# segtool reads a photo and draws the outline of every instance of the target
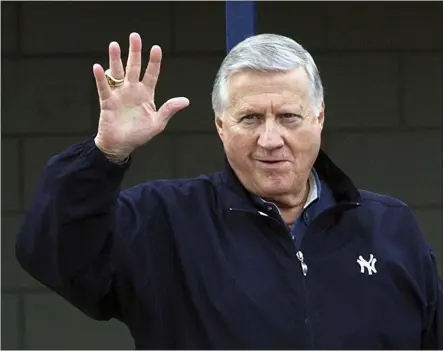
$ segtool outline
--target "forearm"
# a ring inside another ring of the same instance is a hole
[[[17,237],[16,253],[19,261],[25,270],[42,283],[59,292],[63,289],[75,289],[72,285],[76,281],[82,284],[93,283],[97,286],[90,286],[90,294],[95,295],[102,295],[109,286],[112,275],[112,269],[109,261],[113,244],[116,219],[114,215],[124,173],[129,164],[119,165],[108,160],[96,147],[93,140],[89,140],[73,146],[50,160],[44,170],[40,181]],[[88,283],[81,280],[86,279]]]

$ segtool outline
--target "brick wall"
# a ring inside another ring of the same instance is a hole
[[[166,131],[136,153],[134,163],[125,180],[126,187],[150,179],[188,176],[219,169],[222,163],[222,150],[215,132],[210,104],[211,83],[224,54],[224,2],[169,3],[165,2],[101,3],[73,2],[19,3],[2,3],[2,264],[2,348],[117,349],[132,348],[132,342],[127,330],[117,322],[103,323],[92,321],[40,285],[19,268],[14,257],[14,236],[41,169],[50,156],[61,151],[67,146],[92,134],[97,124],[98,108],[91,66],[97,61],[107,66],[107,45],[117,39],[126,50],[129,32],[139,31],[146,51],[154,44],[162,45],[165,57],[157,95],[159,104],[176,95],[188,96],[192,106],[174,117]],[[326,122],[324,146],[331,155],[355,180],[360,187],[397,196],[414,208],[431,243],[438,253],[440,268],[443,260],[441,179],[442,175],[443,45],[443,5],[437,2],[409,3],[259,2],[259,31],[286,34],[301,42],[315,57],[322,74],[327,95]]]

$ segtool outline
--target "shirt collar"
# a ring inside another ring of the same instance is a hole
[[[321,189],[321,183],[318,176],[318,175],[314,168],[310,174],[308,181],[309,183],[309,192],[306,203],[305,204],[303,208],[305,209],[320,197]]]

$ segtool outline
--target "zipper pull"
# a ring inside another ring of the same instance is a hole
[[[301,264],[302,271],[304,276],[306,276],[307,275],[308,267],[306,263],[304,261],[304,257],[302,252],[300,251],[299,250],[296,254],[297,257]]]

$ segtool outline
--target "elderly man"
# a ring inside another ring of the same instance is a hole
[[[89,316],[98,320],[119,319],[129,328],[138,349],[428,349],[443,347],[443,293],[433,253],[422,234],[411,210],[398,199],[361,190],[336,166],[320,148],[324,116],[323,88],[316,65],[310,54],[296,42],[283,36],[264,34],[251,37],[238,44],[225,58],[216,77],[212,97],[216,128],[226,153],[226,166],[222,172],[189,179],[153,181],[121,192],[121,182],[131,162],[131,153],[163,131],[171,117],[190,103],[185,97],[172,98],[157,110],[154,101],[155,88],[160,71],[161,49],[157,46],[152,47],[148,66],[141,82],[141,38],[134,32],[130,37],[130,51],[125,71],[117,42],[109,45],[110,68],[106,73],[100,65],[93,66],[101,107],[98,131],[95,136],[66,150],[49,160],[17,238],[17,258],[26,271]]]

